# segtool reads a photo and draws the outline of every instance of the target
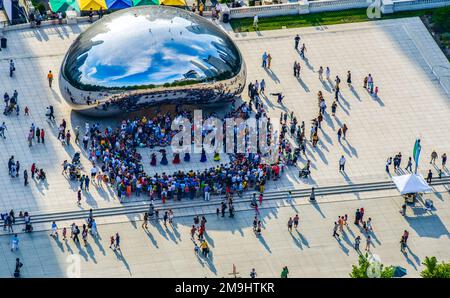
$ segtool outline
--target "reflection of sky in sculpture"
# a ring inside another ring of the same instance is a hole
[[[239,72],[241,65],[240,55],[231,40],[219,29],[209,22],[200,17],[183,10],[173,8],[152,6],[134,8],[121,11],[108,16],[96,23],[79,36],[72,46],[66,58],[66,65],[64,69],[64,76],[75,85],[82,85],[82,89],[91,89],[87,86],[113,87],[111,88],[152,85],[160,85],[185,80],[194,80],[201,81],[215,79],[229,79]]]

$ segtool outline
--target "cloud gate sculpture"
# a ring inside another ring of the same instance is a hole
[[[201,104],[225,102],[229,101],[241,93],[245,86],[246,74],[245,64],[239,50],[226,33],[209,21],[188,11],[172,7],[156,6],[141,6],[115,12],[100,19],[78,36],[67,53],[62,64],[59,78],[61,93],[72,108],[81,113],[93,116],[109,116],[132,111],[148,106],[164,103],[187,104]]]

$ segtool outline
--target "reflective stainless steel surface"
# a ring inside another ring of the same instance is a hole
[[[241,93],[245,85],[246,73],[245,64],[238,49],[226,33],[209,21],[188,11],[172,7],[156,6],[141,6],[118,11],[104,17],[92,25],[75,40],[65,57],[60,72],[60,86],[62,94],[73,109],[91,115],[106,116],[135,110],[147,105],[163,103],[215,103],[229,100]]]

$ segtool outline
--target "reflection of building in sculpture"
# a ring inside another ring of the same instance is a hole
[[[171,7],[153,6],[142,6],[123,10],[106,16],[95,23],[75,40],[65,57],[61,67],[60,78],[61,92],[73,109],[91,115],[111,115],[134,110],[153,103],[212,103],[228,101],[240,94],[245,86],[246,75],[245,64],[239,51],[228,35],[211,22],[188,11]]]

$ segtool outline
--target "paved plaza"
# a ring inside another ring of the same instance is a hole
[[[352,223],[355,209],[364,206],[366,211],[365,218],[372,217],[374,233],[369,233],[375,242],[371,252],[379,256],[384,264],[405,267],[408,277],[417,277],[422,269],[421,260],[426,256],[435,256],[440,260],[450,260],[449,239],[450,206],[448,194],[442,194],[439,199],[433,196],[436,212],[424,212],[422,207],[408,209],[406,218],[398,213],[403,200],[398,196],[372,198],[364,200],[353,199],[312,205],[304,200],[282,207],[262,209],[261,216],[263,223],[262,235],[257,238],[252,230],[253,210],[238,212],[234,219],[207,214],[207,239],[212,253],[209,259],[195,255],[190,234],[193,216],[174,217],[175,226],[165,228],[162,222],[150,224],[147,231],[141,228],[142,222],[115,220],[123,223],[112,223],[98,226],[100,239],[89,238],[87,246],[77,245],[70,239],[63,241],[60,234],[58,240],[49,236],[49,232],[38,232],[31,234],[19,234],[20,246],[18,252],[10,252],[9,236],[0,236],[0,277],[11,277],[15,258],[20,257],[24,264],[23,277],[172,277],[229,277],[234,263],[241,277],[247,277],[251,269],[255,268],[259,277],[278,277],[283,266],[288,266],[291,277],[348,277],[352,265],[357,263],[357,253],[353,248],[354,238],[361,234],[361,251],[365,250],[365,237],[363,232]],[[339,242],[332,235],[333,221],[346,213],[350,216],[349,228],[344,228],[345,234]],[[118,232],[122,237],[120,253],[109,248],[109,237]],[[407,254],[401,254],[399,242],[404,229],[410,232]],[[290,233],[287,228],[287,219],[297,213],[300,217],[299,228]]]
[[[385,181],[391,179],[385,171],[386,159],[402,151],[404,162],[411,155],[415,139],[421,137],[422,151],[419,172],[425,175],[431,168],[436,176],[437,168],[429,164],[431,151],[450,154],[450,99],[436,76],[450,76],[450,64],[418,18],[403,19],[331,26],[324,28],[305,28],[241,34],[230,33],[243,55],[247,68],[247,82],[266,79],[266,95],[262,99],[272,119],[277,119],[281,112],[293,112],[299,121],[305,121],[307,134],[312,119],[317,117],[317,92],[322,91],[328,107],[319,135],[320,140],[317,148],[307,147],[308,158],[312,161],[312,178],[305,180],[298,179],[298,167],[289,167],[281,179],[269,182],[266,189],[270,191]],[[373,218],[377,241],[375,250],[386,264],[401,265],[408,269],[408,275],[417,275],[420,270],[420,259],[429,254],[449,261],[449,210],[447,188],[441,188],[442,195],[433,197],[437,210],[434,214],[415,215],[405,219],[398,214],[402,199],[391,192],[382,192],[373,196],[340,195],[338,200],[326,199],[313,206],[299,200],[294,208],[276,204],[263,211],[265,228],[262,239],[255,238],[251,229],[252,211],[240,210],[235,219],[215,219],[215,215],[208,215],[208,226],[214,261],[206,263],[193,255],[192,243],[188,238],[191,219],[190,212],[179,211],[184,217],[178,218],[176,230],[150,227],[148,235],[129,217],[113,218],[104,221],[100,228],[102,239],[86,248],[67,245],[49,238],[44,231],[22,236],[19,254],[25,263],[24,276],[67,276],[67,254],[81,254],[81,276],[169,276],[176,277],[199,276],[227,276],[234,262],[245,277],[253,266],[261,277],[278,276],[282,265],[288,265],[293,276],[334,276],[345,277],[357,258],[350,245],[358,231],[352,224],[347,239],[338,243],[331,237],[333,221],[346,212],[352,218],[356,208],[363,206]],[[121,203],[110,188],[93,188],[85,194],[81,207],[76,204],[76,184],[71,184],[61,173],[63,160],[70,160],[76,151],[82,151],[76,144],[64,148],[57,138],[59,122],[65,118],[68,128],[81,127],[88,121],[117,126],[122,119],[91,119],[72,112],[60,95],[57,76],[64,55],[73,41],[89,24],[55,26],[4,32],[9,46],[0,53],[0,93],[18,91],[20,108],[30,107],[30,116],[0,115],[0,123],[6,121],[6,140],[0,140],[0,211],[28,211],[32,214],[112,207],[135,203],[142,198],[130,198]],[[12,155],[21,163],[21,173],[35,162],[47,171],[47,180],[44,184],[31,181],[28,187],[23,187],[23,179],[10,178],[7,171],[8,158]],[[320,66],[330,66],[332,79],[339,74],[342,87],[336,117],[329,115],[333,96],[331,82],[319,81],[317,71]],[[152,168],[148,166],[151,152],[157,152],[140,148],[148,173],[181,170],[201,169],[198,155],[194,155],[190,164]],[[14,258],[8,247],[9,236],[1,236],[0,276],[9,276]],[[31,123],[46,130],[46,145],[35,143],[29,148],[26,138]],[[118,230],[123,236],[123,256],[108,250],[110,234]],[[406,259],[399,250],[400,233],[407,228],[411,231],[411,252]],[[301,220],[301,234],[287,232],[286,223],[296,207],[299,211]],[[372,97],[363,87],[363,78],[369,73],[373,75],[375,85],[379,87],[379,98]],[[307,49],[304,61],[294,49],[294,37],[299,32]],[[261,56],[265,50],[273,56],[271,72],[261,67]],[[48,104],[55,107],[56,125],[46,121],[45,108]],[[344,123],[349,127],[347,139],[338,143],[336,132]],[[338,172],[338,160],[342,154],[347,160],[345,175]],[[301,79],[294,78],[292,68],[294,61],[301,62]],[[16,69],[13,79],[8,76],[8,60],[14,58]],[[56,74],[52,89],[48,87],[46,75],[50,69]],[[353,89],[348,88],[345,80],[348,69],[352,72]],[[276,103],[276,97],[269,94],[278,92],[285,94],[282,106]],[[82,156],[85,169],[90,170],[87,158]],[[214,166],[211,155],[204,167]],[[249,100],[245,90],[242,100]],[[301,158],[299,168],[307,161]]]

